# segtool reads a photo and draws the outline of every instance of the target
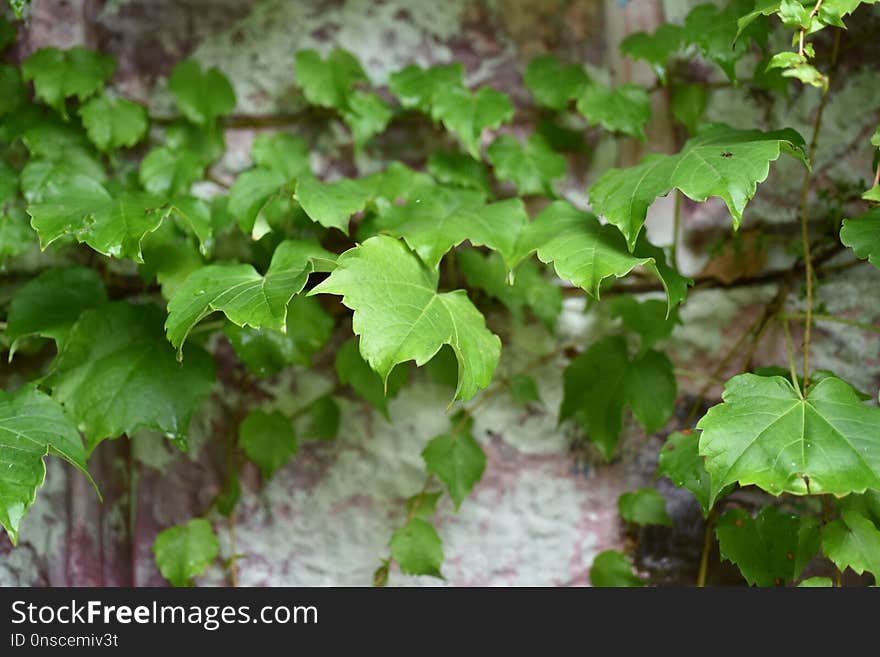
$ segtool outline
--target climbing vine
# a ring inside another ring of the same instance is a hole
[[[86,48],[43,48],[16,64],[0,63],[0,259],[9,274],[0,303],[6,368],[0,400],[0,521],[13,545],[46,474],[45,456],[61,457],[90,480],[88,458],[106,442],[152,429],[186,452],[190,423],[216,389],[218,344],[230,346],[236,362],[223,381],[227,419],[225,486],[202,516],[160,532],[153,547],[158,569],[172,585],[186,585],[219,557],[218,516],[227,518],[232,551],[226,563],[232,585],[238,583],[235,518],[243,464],[255,463],[264,483],[293,458],[304,440],[334,440],[340,425],[339,394],[356,395],[389,419],[389,403],[423,365],[450,385],[448,429],[423,448],[424,484],[400,509],[401,522],[378,559],[373,584],[385,585],[393,563],[404,574],[443,577],[443,539],[431,522],[444,495],[457,511],[484,474],[488,461],[471,428],[484,403],[501,392],[522,405],[543,403],[531,371],[564,354],[559,421],[577,428],[604,461],[616,458],[625,421],[631,416],[648,435],[671,431],[658,457],[658,473],[693,494],[707,521],[697,584],[704,585],[714,545],[751,585],[841,585],[844,570],[880,575],[880,416],[876,391],[862,392],[832,372],[810,368],[812,325],[840,321],[875,335],[879,327],[816,309],[814,290],[836,274],[828,262],[846,251],[851,262],[880,266],[880,161],[834,201],[846,210],[817,229],[808,223],[818,196],[812,170],[827,100],[834,94],[847,17],[868,0],[733,0],[727,6],[697,5],[680,24],[628,36],[621,44],[622,55],[651,65],[657,84],[609,86],[579,65],[539,55],[522,72],[534,106],[522,109],[492,86],[468,87],[463,65],[409,66],[392,74],[386,88],[375,88],[357,59],[346,50],[296,52],[292,75],[315,121],[346,127],[354,160],[393,126],[405,131],[430,125],[448,144],[420,162],[389,162],[365,175],[334,178],[316,169],[313,140],[293,130],[260,131],[251,148],[252,165],[228,181],[213,169],[226,150],[224,128],[236,119],[234,89],[221,71],[185,59],[166,78],[175,113],[158,117],[113,88],[114,58]],[[801,194],[790,203],[801,233],[792,267],[751,277],[777,286],[777,294],[726,355],[706,368],[707,385],[685,418],[676,416],[677,372],[661,346],[676,328],[690,291],[727,284],[719,278],[690,279],[678,267],[682,203],[721,199],[730,213],[732,234],[749,223],[748,204],[780,158],[791,158],[802,170]],[[619,328],[589,345],[567,344],[511,372],[496,373],[504,345],[483,314],[490,306],[554,331],[566,294],[587,297],[587,313],[606,303]],[[564,190],[569,155],[587,130],[645,141],[654,93],[667,96],[682,139],[676,154],[647,154],[631,167],[605,169],[588,188],[585,203]],[[813,93],[820,97],[809,135],[784,126],[748,130],[703,120],[712,93],[735,84],[770,97]],[[317,355],[330,351],[336,386],[290,413],[267,407],[255,383],[294,366],[307,373]],[[673,524],[664,498],[653,486],[622,494],[618,511],[627,528]],[[590,576],[594,585],[631,586],[645,584],[626,553],[608,550],[595,558]],[[645,228],[649,207],[667,194],[676,197],[673,244],[652,244]],[[753,368],[752,357],[770,324],[779,324],[787,337],[787,360],[771,368]],[[526,136],[508,129],[517,112],[537,112],[540,128]],[[737,363],[741,372],[725,382],[722,400],[706,407],[713,381]],[[16,27],[0,19],[0,49],[14,44]],[[736,493],[746,488],[763,492],[759,507],[743,505]],[[802,347],[790,335],[794,323],[803,325]],[[801,577],[811,562],[825,575]],[[869,138],[880,153],[880,128]]]

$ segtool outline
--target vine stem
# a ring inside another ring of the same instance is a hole
[[[798,393],[802,400],[806,394],[805,389],[803,393],[798,383],[797,378],[792,340],[787,319],[782,319],[782,323],[785,337],[786,350],[792,384],[798,392]]]
[[[696,586],[699,588],[705,587],[708,571],[708,566],[709,556],[713,543],[712,539],[713,535],[715,520],[715,510],[714,508],[709,511],[706,521],[704,532],[704,538]]]
[[[812,319],[815,321],[824,321],[842,324],[854,327],[871,332],[880,333],[880,325],[875,325],[832,315],[822,314],[813,314]],[[805,319],[806,313],[784,313],[779,315],[779,319]]]
[[[803,346],[803,394],[806,395],[809,384],[809,359],[812,323],[813,289],[813,267],[808,230],[808,214],[810,185],[812,179],[811,170],[807,169],[804,175],[800,198],[800,209],[799,213],[805,274],[806,294],[805,328]],[[829,84],[823,91],[814,123],[808,154],[810,165],[814,159],[825,108],[827,104]],[[840,44],[840,30],[836,30],[831,59],[832,70],[836,67]],[[815,16],[822,4],[823,0],[819,0],[810,16]],[[803,40],[804,30],[801,29],[801,55],[803,50]]]
[[[876,170],[873,182],[873,187],[877,187],[880,183],[880,164],[878,164],[878,166]]]
[[[679,272],[679,265],[677,260],[680,237],[681,203],[681,192],[675,189],[673,224],[673,240],[670,251],[670,257],[673,268]]]
[[[799,31],[799,48],[798,52],[802,57],[804,55],[805,39],[805,35],[806,29],[802,27]],[[824,1],[825,0],[817,0],[817,2],[810,14],[807,21],[808,25],[812,22],[812,20],[818,13]]]

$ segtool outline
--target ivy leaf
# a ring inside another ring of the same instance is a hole
[[[656,299],[649,299],[640,302],[630,295],[614,298],[611,303],[611,311],[612,315],[621,319],[623,326],[631,332],[640,336],[641,347],[642,353],[655,344],[669,337],[672,333],[676,324],[681,324],[676,308],[667,315],[668,307],[663,301]]]
[[[206,568],[216,559],[219,553],[219,543],[210,523],[202,518],[191,519],[187,524],[175,526],[161,531],[157,536],[153,545],[153,550],[157,566],[164,577],[175,587],[190,586],[192,578],[203,573]]]
[[[721,557],[736,564],[750,586],[779,586],[796,579],[819,549],[820,539],[818,524],[815,518],[797,516],[781,512],[773,506],[763,507],[755,518],[742,509],[734,509],[724,514],[718,521],[715,532],[719,542]]]
[[[490,162],[494,168],[496,176],[499,180],[512,182],[517,188],[520,195],[553,195],[552,182],[564,176],[566,172],[566,158],[553,151],[542,136],[533,133],[523,146],[515,137],[508,135],[499,136],[489,147],[487,154]]]
[[[0,117],[12,114],[23,102],[25,98],[24,88],[21,79],[20,74],[17,68],[4,64],[0,64]]]
[[[123,192],[114,198],[99,182],[84,176],[63,179],[49,187],[39,202],[29,205],[26,210],[32,218],[32,225],[40,236],[41,248],[45,248],[63,235],[70,235],[107,257],[128,258],[143,263],[141,248],[144,237],[157,229],[170,211],[159,197],[144,192]]]
[[[507,385],[507,391],[513,400],[519,405],[526,406],[533,402],[538,404],[542,403],[537,384],[534,378],[524,374],[518,374],[510,378]]]
[[[746,40],[737,40],[743,34],[759,41],[766,41],[766,23],[749,25],[747,32],[745,27],[739,28],[737,22],[740,17],[748,11],[751,5],[751,0],[733,0],[723,9],[708,3],[693,8],[685,18],[683,37],[684,42],[696,45],[703,55],[718,65],[732,82],[736,82],[737,78],[735,69],[737,61],[748,52]]]
[[[95,270],[81,267],[47,269],[18,289],[10,305],[7,319],[6,336],[11,341],[10,360],[14,354],[17,340],[25,335],[37,335],[53,339],[59,348],[82,311],[99,306],[107,302],[107,293],[103,282]]]
[[[277,410],[270,413],[259,409],[252,409],[239,426],[239,444],[246,456],[260,468],[263,478],[268,481],[278,469],[285,465],[296,452],[298,448],[297,440],[291,422]]]
[[[189,275],[204,265],[204,261],[195,246],[187,240],[179,239],[170,239],[163,237],[147,240],[144,246],[144,263],[138,268],[142,279],[146,282],[155,281],[160,285],[163,297],[167,300],[173,297]]]
[[[256,168],[241,173],[236,179],[229,191],[229,211],[236,217],[243,232],[250,234],[253,230],[258,217],[272,198],[279,194],[286,181],[282,174],[274,170],[261,168]]]
[[[65,186],[67,181],[80,177],[89,178],[99,183],[103,182],[106,176],[103,165],[97,160],[91,152],[78,146],[71,145],[59,148],[53,155],[31,157],[21,170],[20,181],[22,194],[28,203],[37,203],[43,200],[44,196],[58,186]]]
[[[646,585],[645,581],[633,573],[633,565],[627,556],[616,550],[606,550],[596,556],[590,570],[590,578],[592,587],[640,587]]]
[[[184,232],[195,236],[199,243],[199,250],[202,255],[209,255],[213,244],[213,226],[211,209],[206,201],[192,196],[181,196],[174,199],[170,205],[170,214],[178,220],[178,224],[183,227]]]
[[[186,150],[180,151],[165,147],[159,147],[151,150],[141,161],[139,172],[139,179],[144,188],[150,193],[166,197],[188,193],[194,183],[202,178],[205,166],[197,154]]]
[[[702,458],[699,453],[699,434],[691,431],[673,432],[660,452],[658,466],[658,475],[666,475],[676,487],[685,488],[693,494],[702,508],[703,517],[706,518],[713,504],[711,478],[706,469]],[[733,486],[728,486],[720,493],[719,497],[725,495]]]
[[[421,366],[430,360],[445,343],[455,351],[459,368],[458,385],[454,398],[466,400],[488,385],[500,357],[500,340],[486,328],[484,318],[472,304],[463,290],[437,293],[438,273],[426,269],[414,254],[399,241],[387,236],[376,236],[339,256],[336,269],[308,294],[325,293],[343,295],[342,303],[354,311],[353,332],[361,337],[360,350],[365,359],[387,385],[389,374],[396,364],[410,360]]]
[[[350,127],[356,148],[361,148],[374,136],[383,132],[392,117],[392,111],[383,99],[376,94],[356,90],[348,97],[348,108],[341,112],[342,117],[346,124]]]
[[[29,224],[27,215],[17,208],[12,208],[6,212],[0,211],[0,266],[6,258],[24,253],[35,245],[35,235]]]
[[[350,91],[356,83],[369,81],[357,59],[350,52],[336,47],[328,55],[323,61],[317,51],[308,49],[298,51],[296,55],[295,68],[296,79],[306,99],[310,104],[329,108],[342,109],[346,108]]]
[[[55,48],[43,48],[30,55],[22,64],[22,76],[25,81],[33,81],[35,95],[66,118],[65,98],[75,97],[80,101],[84,101],[99,91],[114,72],[116,67],[114,59],[108,55],[77,46],[68,50],[62,50]]]
[[[623,520],[639,525],[658,525],[671,527],[673,523],[666,510],[666,500],[659,492],[652,488],[642,488],[637,490],[623,493],[618,500],[618,510]]]
[[[801,581],[798,585],[799,588],[829,588],[833,586],[832,580],[827,577],[811,577]]]
[[[354,391],[382,413],[386,420],[390,419],[388,408],[388,399],[395,397],[405,382],[407,371],[405,367],[396,367],[392,371],[384,385],[381,378],[362,357],[359,349],[358,340],[353,338],[343,343],[336,353],[335,362],[336,373],[340,383],[351,385]]]
[[[214,365],[210,356],[201,349],[194,349],[186,363],[178,363],[162,332],[163,313],[154,306],[114,302],[83,312],[71,329],[60,352],[52,364],[46,382],[56,400],[62,403],[86,435],[87,449],[89,453],[104,439],[133,434],[137,429],[146,428],[161,432],[185,448],[185,438],[191,416],[210,394],[214,379]]]
[[[485,469],[486,461],[485,453],[470,433],[461,429],[455,429],[450,433],[434,437],[422,451],[422,457],[425,463],[427,473],[435,475],[446,486],[457,511],[462,502],[481,478]]]
[[[627,84],[611,89],[594,81],[586,87],[577,102],[577,109],[593,125],[600,125],[607,130],[621,133],[644,140],[645,136],[644,128],[651,116],[650,98],[647,90],[640,86],[632,84]]]
[[[391,554],[393,559],[398,563],[402,573],[409,575],[427,575],[443,579],[440,569],[443,559],[442,542],[433,526],[422,518],[413,518],[403,527],[394,532],[390,541]]]
[[[488,204],[483,201],[481,194],[475,191],[434,186],[423,188],[405,204],[392,206],[377,219],[376,227],[382,232],[403,238],[429,268],[436,269],[444,254],[453,247],[467,240],[476,245],[485,245],[499,252],[510,269],[518,262],[517,239],[529,220],[521,199],[509,199]]]
[[[766,133],[756,130],[737,130],[721,124],[713,124],[688,141],[677,155],[649,154],[638,165],[625,169],[610,169],[599,178],[590,190],[590,200],[594,211],[619,228],[632,249],[644,223],[647,210],[656,198],[677,189],[694,201],[703,202],[713,195],[724,199],[732,216],[735,228],[739,227],[747,203],[756,194],[757,184],[765,180],[769,172],[769,164],[785,152],[807,164],[803,138],[795,130],[788,129]]]
[[[688,84],[686,85],[675,85],[672,90],[671,109],[676,120],[687,128],[688,132],[692,135],[697,133],[709,99],[709,91],[706,85],[700,84]]]
[[[229,81],[223,73],[215,67],[203,71],[199,63],[189,58],[177,64],[172,71],[168,82],[169,88],[175,98],[179,110],[190,121],[199,125],[212,124],[217,117],[229,114],[234,110],[236,103],[235,93]]]
[[[435,120],[439,118],[432,113],[434,107],[444,95],[451,93],[453,89],[464,88],[463,67],[461,63],[457,62],[451,64],[434,66],[424,69],[416,65],[409,65],[403,69],[391,74],[389,81],[389,87],[392,93],[398,97],[403,107],[409,109],[416,109],[432,115]]]
[[[78,109],[89,138],[100,150],[105,151],[122,147],[131,147],[140,141],[146,133],[148,125],[147,114],[143,106],[125,99],[105,94],[93,98]]]
[[[290,180],[311,173],[308,145],[301,137],[288,133],[264,133],[257,136],[252,146],[251,153],[256,166],[276,172],[285,180]]]
[[[433,151],[428,159],[427,169],[431,176],[441,183],[449,185],[474,189],[483,193],[484,197],[489,195],[489,183],[487,170],[483,163],[476,160],[467,155],[460,153],[441,151]]]
[[[643,60],[650,65],[659,79],[665,84],[667,63],[670,56],[680,49],[682,38],[682,26],[667,23],[662,25],[652,34],[641,32],[633,33],[620,42],[620,52],[636,60]]]
[[[0,523],[6,531],[13,545],[16,545],[21,521],[35,500],[37,489],[43,485],[46,473],[44,457],[50,455],[61,457],[82,472],[94,486],[94,482],[87,471],[85,451],[77,428],[58,403],[39,391],[33,385],[27,385],[12,393],[0,390],[0,458],[4,466],[0,469]]]
[[[312,176],[306,176],[298,180],[296,187],[295,197],[309,217],[326,228],[336,228],[347,235],[349,222],[352,215],[363,210],[373,193],[369,186],[358,181],[344,178],[333,182],[323,182]]]
[[[338,404],[331,395],[326,395],[309,404],[306,416],[306,426],[302,434],[305,439],[318,440],[332,440],[336,438],[340,427],[341,419],[341,410]]]
[[[840,233],[841,242],[852,249],[858,258],[866,259],[875,267],[880,268],[880,208],[874,208],[859,217],[844,219]]]
[[[572,361],[563,373],[564,392],[559,414],[559,422],[574,418],[584,430],[591,441],[595,443],[606,460],[610,460],[617,444],[622,426],[623,407],[629,407],[648,436],[660,429],[672,415],[677,392],[673,365],[665,354],[651,349],[631,360],[628,355],[626,341],[622,336],[609,336],[594,343],[589,349]]]
[[[436,506],[439,500],[442,496],[442,492],[426,492],[415,495],[407,499],[406,504],[407,514],[413,513],[413,518],[419,518],[427,521],[436,511]]]
[[[805,400],[788,380],[778,376],[766,377],[743,373],[724,384],[723,403],[712,407],[696,426],[703,430],[700,440],[700,454],[706,457],[706,469],[712,475],[713,501],[721,488],[736,482],[745,485],[754,484],[775,495],[785,492],[797,495],[830,493],[839,496],[880,487],[880,446],[876,439],[876,427],[880,425],[880,408],[866,407],[854,389],[836,377],[828,376],[812,386]]]
[[[583,67],[577,64],[563,64],[555,57],[551,55],[541,55],[532,59],[527,66],[524,75],[524,81],[526,86],[532,93],[537,104],[552,109],[560,111],[566,109],[570,101],[580,96],[589,81]]]
[[[848,567],[860,575],[866,571],[872,573],[876,580],[880,575],[880,531],[872,521],[856,510],[843,511],[842,517],[830,523],[823,528],[822,547],[823,551],[842,572]]]

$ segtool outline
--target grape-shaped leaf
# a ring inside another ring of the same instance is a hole
[[[21,521],[35,499],[37,489],[43,485],[46,473],[44,457],[50,454],[64,459],[76,467],[94,484],[87,470],[85,450],[77,428],[58,403],[29,384],[12,393],[0,390],[0,495],[0,523],[6,531],[12,543],[16,544]]]
[[[536,134],[529,137],[524,145],[511,135],[501,135],[488,148],[488,158],[495,170],[496,177],[500,180],[514,182],[520,195],[540,194],[553,195],[552,182],[566,175],[566,159],[552,150],[543,137]]]
[[[144,246],[144,263],[139,268],[140,275],[145,282],[154,280],[160,285],[163,297],[167,300],[173,297],[189,275],[204,265],[204,260],[195,247],[190,241],[181,239],[173,231],[171,240],[165,236],[159,236],[156,232],[146,242]]]
[[[201,125],[211,124],[217,117],[229,114],[234,110],[236,102],[235,93],[229,81],[223,73],[215,67],[203,71],[199,63],[192,59],[179,62],[171,72],[168,83],[169,87],[175,98],[178,108],[185,117],[192,122]]]
[[[287,133],[264,133],[257,136],[252,146],[251,153],[254,161],[257,166],[277,172],[287,181],[311,173],[308,145],[301,137]]]
[[[258,217],[263,210],[274,197],[283,192],[283,188],[287,181],[282,174],[274,170],[263,168],[254,168],[239,174],[229,191],[229,210],[236,217],[243,232],[251,233]]]
[[[10,360],[14,353],[17,339],[26,335],[37,335],[54,339],[59,349],[71,327],[83,311],[104,304],[107,300],[107,293],[103,282],[95,270],[82,267],[48,269],[18,289],[10,305],[7,319],[6,336],[11,341]]]
[[[144,237],[158,228],[169,212],[161,199],[151,194],[140,192],[123,192],[114,198],[99,182],[84,176],[63,179],[56,185],[51,185],[39,202],[29,205],[27,209],[32,218],[32,225],[40,236],[41,247],[45,249],[50,244],[64,235],[71,235],[81,242],[85,242],[95,250],[109,257],[130,258],[138,262],[143,262],[141,247]]]
[[[817,521],[813,518],[797,516],[781,512],[773,506],[763,507],[755,518],[742,509],[735,509],[728,512],[718,520],[715,532],[719,542],[721,557],[735,563],[750,586],[780,586],[797,578],[809,561],[819,549],[820,537]]]
[[[592,587],[639,587],[644,586],[646,582],[634,574],[632,563],[626,555],[616,550],[606,550],[596,556],[590,570],[590,579]]]
[[[203,256],[210,253],[213,242],[213,221],[210,206],[205,200],[190,196],[180,196],[172,200],[170,207],[170,215],[176,219],[179,226],[187,233],[196,237],[199,243],[199,249]]]
[[[709,100],[710,92],[709,88],[703,84],[674,85],[670,104],[673,115],[677,121],[686,127],[691,135],[697,133]]]
[[[752,0],[733,0],[723,9],[709,3],[700,5],[692,9],[685,19],[683,34],[683,41],[697,46],[705,57],[716,63],[724,72],[731,81],[736,82],[736,64],[748,51],[747,39],[737,39],[744,34],[758,41],[766,41],[767,26],[766,22],[753,24],[745,28],[738,28],[737,20],[752,8]]]
[[[260,468],[263,478],[267,480],[280,468],[286,464],[299,448],[291,422],[277,410],[271,413],[258,409],[254,409],[245,417],[239,428],[239,444],[246,456]]]
[[[403,69],[392,74],[389,79],[389,88],[399,99],[403,107],[410,109],[416,109],[429,114],[438,121],[440,117],[433,113],[434,107],[442,97],[449,94],[453,89],[464,89],[463,68],[461,62],[452,64],[433,66],[427,69],[423,69],[415,65],[409,65]]]
[[[658,475],[666,475],[676,487],[687,489],[694,495],[701,507],[704,518],[707,517],[713,503],[712,496],[711,478],[706,469],[702,458],[699,453],[699,433],[691,431],[673,432],[660,452],[658,466]],[[727,486],[718,497],[725,495],[733,486]]]
[[[645,88],[632,84],[626,84],[613,89],[594,82],[586,86],[577,102],[577,110],[588,119],[591,124],[597,124],[612,132],[618,132],[644,140],[645,136],[644,127],[650,119],[651,113],[650,96]]]
[[[203,573],[206,568],[216,559],[219,553],[219,543],[210,523],[202,518],[196,518],[183,525],[175,526],[164,530],[157,535],[153,547],[156,564],[163,576],[175,587],[190,586],[192,578]]]
[[[360,148],[375,135],[382,133],[392,117],[392,111],[386,103],[379,95],[358,90],[354,90],[348,98],[348,107],[341,111],[342,118],[350,128],[356,148]]]
[[[406,504],[407,513],[412,513],[414,518],[420,518],[426,520],[433,516],[436,511],[437,504],[443,494],[442,492],[423,492],[415,495],[407,499]]]
[[[638,301],[634,297],[626,295],[613,299],[611,303],[611,309],[612,315],[621,319],[624,327],[631,332],[640,336],[641,350],[645,351],[658,342],[667,338],[671,335],[676,324],[681,323],[679,318],[677,308],[668,313],[668,305],[659,299],[648,299],[644,301]]]
[[[434,437],[422,451],[422,457],[425,463],[427,473],[435,475],[447,488],[456,510],[460,507],[461,503],[482,477],[486,463],[485,453],[469,432],[456,426],[452,432]]]
[[[24,253],[36,245],[35,235],[29,224],[26,212],[14,207],[5,212],[0,209],[0,266],[6,258]]]
[[[307,101],[313,105],[338,109],[346,109],[348,97],[355,84],[368,81],[366,74],[357,59],[350,52],[336,47],[329,53],[326,59],[321,59],[319,53],[310,49],[297,51],[295,63],[295,73],[297,81]]]
[[[316,400],[308,405],[305,415],[305,423],[300,435],[307,440],[332,440],[336,438],[341,424],[341,410],[338,404],[331,395],[326,395]]]
[[[42,48],[31,55],[22,63],[22,76],[25,81],[33,81],[36,96],[66,117],[65,99],[74,96],[82,102],[97,93],[114,73],[116,66],[114,59],[108,55],[77,46],[68,50],[60,50],[56,48]]]
[[[382,413],[386,419],[390,419],[388,408],[388,399],[395,397],[407,379],[407,368],[395,366],[384,385],[381,377],[376,373],[362,357],[359,348],[357,339],[349,339],[337,350],[335,360],[335,368],[340,384],[350,384],[354,391]]]
[[[489,191],[488,173],[483,163],[476,160],[467,155],[460,153],[441,151],[433,151],[429,157],[427,164],[427,169],[431,176],[441,183],[449,185],[475,189],[481,191],[484,195],[488,195]]]
[[[421,366],[430,360],[444,344],[450,345],[456,354],[459,372],[455,398],[466,400],[488,385],[500,357],[500,340],[486,328],[484,319],[462,290],[437,293],[437,273],[424,267],[417,257],[399,241],[387,236],[376,236],[339,256],[336,269],[309,294],[324,293],[343,295],[342,303],[354,311],[353,332],[361,337],[359,350],[387,386],[388,376],[396,364],[410,360]]]
[[[517,250],[517,239],[529,220],[524,205],[520,199],[509,199],[493,203],[484,203],[481,193],[471,190],[433,186],[422,188],[417,194],[413,194],[408,203],[391,207],[378,218],[375,225],[382,232],[403,238],[429,268],[436,268],[445,253],[467,239],[474,245],[485,245],[499,252],[509,267],[513,267],[519,258]]]
[[[822,548],[824,553],[842,571],[848,567],[860,575],[866,571],[872,573],[876,579],[880,577],[880,530],[873,522],[858,511],[850,510],[843,513],[841,518],[829,523],[822,531]]]
[[[235,325],[284,330],[286,326],[288,304],[293,296],[301,292],[315,267],[314,261],[318,258],[333,258],[331,254],[312,242],[286,240],[277,247],[265,275],[261,275],[249,264],[212,264],[198,270],[189,276],[168,304],[167,336],[182,357],[182,346],[192,328],[204,317],[216,311],[223,312]]]
[[[650,65],[660,80],[665,83],[667,62],[670,56],[680,49],[682,38],[682,26],[667,23],[662,25],[652,34],[641,32],[633,33],[621,41],[620,46],[621,52],[636,60],[644,60]]]
[[[133,434],[137,429],[146,428],[164,433],[183,447],[190,419],[210,393],[214,379],[214,365],[210,356],[201,349],[193,349],[186,363],[179,363],[164,337],[162,329],[163,313],[155,306],[114,302],[82,313],[71,329],[60,352],[52,364],[46,382],[56,400],[62,403],[86,435],[87,449],[90,453],[103,439]]]
[[[194,183],[202,178],[205,168],[204,164],[196,154],[186,150],[176,150],[166,147],[159,147],[150,151],[141,162],[139,172],[139,178],[142,185],[148,192],[162,196],[170,196],[188,193]]]
[[[715,195],[724,200],[732,216],[735,229],[739,226],[746,205],[756,192],[757,184],[765,180],[769,172],[769,163],[776,160],[784,151],[806,163],[803,138],[792,129],[764,133],[756,130],[739,130],[715,123],[686,142],[682,150],[676,155],[649,154],[638,165],[625,169],[610,169],[597,180],[590,190],[590,200],[594,211],[619,228],[626,238],[631,250],[634,246],[645,220],[647,210],[656,198],[677,189],[694,201],[702,202]]]
[[[143,138],[147,130],[148,124],[146,111],[143,106],[125,99],[105,94],[94,97],[78,109],[89,138],[101,151],[133,146]]]
[[[877,440],[877,428],[880,424],[880,408],[866,406],[850,385],[830,375],[811,387],[805,400],[789,380],[778,376],[765,377],[752,374],[743,374],[730,379],[725,385],[722,404],[712,407],[696,426],[703,430],[700,440],[699,453],[706,457],[706,469],[712,475],[713,502],[721,488],[736,482],[742,485],[754,484],[775,495],[785,492],[798,495],[830,493],[839,496],[880,487],[880,444]]]
[[[579,97],[589,81],[583,67],[577,64],[563,64],[556,57],[549,55],[541,55],[531,60],[526,68],[524,75],[524,81],[526,86],[532,93],[537,104],[556,110],[565,110],[570,101]]]
[[[811,577],[801,581],[798,585],[799,588],[829,588],[833,586],[832,580],[827,577]]]
[[[301,177],[296,186],[295,198],[311,219],[328,228],[334,227],[347,234],[349,221],[352,215],[364,209],[374,192],[369,186],[359,181],[344,178],[333,182],[323,182],[312,176]]]
[[[672,521],[667,512],[665,499],[655,488],[642,488],[637,490],[623,493],[618,500],[618,510],[622,519],[628,522],[640,525],[653,525],[672,526]]]
[[[840,233],[841,242],[852,249],[858,258],[866,259],[875,267],[880,268],[880,208],[873,208],[866,213],[856,218],[844,219]]]
[[[57,186],[65,186],[67,181],[77,177],[86,177],[100,183],[105,179],[104,167],[91,151],[76,145],[62,146],[52,154],[31,157],[21,170],[21,191],[27,203],[38,203]]]
[[[651,349],[631,360],[628,355],[626,341],[622,336],[610,336],[597,341],[585,352],[570,363],[563,373],[564,394],[559,413],[560,422],[574,418],[607,460],[611,459],[621,431],[623,410],[625,406],[630,408],[638,421],[649,435],[661,428],[672,415],[677,392],[673,365],[665,354]]]
[[[443,561],[442,541],[433,526],[424,519],[414,517],[403,527],[394,532],[390,541],[391,556],[399,564],[402,573],[409,575],[428,575],[443,579],[440,569]]]

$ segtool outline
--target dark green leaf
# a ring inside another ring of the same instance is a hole
[[[78,46],[67,50],[62,50],[55,48],[42,48],[31,55],[22,63],[22,76],[25,81],[33,81],[34,85],[35,95],[66,117],[65,99],[74,96],[80,101],[84,101],[99,91],[107,80],[113,75],[116,67],[114,59],[110,56]]]
[[[565,110],[570,101],[579,97],[589,80],[582,66],[575,64],[563,64],[556,57],[549,55],[542,55],[530,60],[524,74],[524,81],[526,86],[532,93],[537,104],[557,110]]]
[[[532,134],[523,146],[516,138],[509,135],[501,135],[489,146],[487,154],[490,162],[494,168],[496,177],[500,180],[513,182],[520,195],[541,194],[553,196],[552,183],[566,174],[566,159],[553,151],[541,135]]]
[[[422,451],[427,473],[435,475],[447,488],[457,511],[464,499],[481,479],[486,463],[486,457],[481,447],[471,435],[456,426],[451,433],[434,437]]]
[[[407,371],[406,367],[395,367],[388,378],[387,385],[383,385],[381,377],[374,371],[370,367],[360,354],[357,339],[350,339],[341,345],[336,353],[335,367],[339,381],[343,384],[350,384],[356,393],[362,397],[381,412],[385,418],[389,419],[387,400],[396,396],[406,379]]]
[[[306,416],[306,427],[302,433],[303,439],[326,440],[332,440],[336,438],[339,430],[341,419],[341,409],[331,395],[325,395],[310,404]]]
[[[634,574],[632,563],[626,555],[616,550],[606,550],[596,556],[590,570],[590,578],[592,587],[639,587],[644,586],[646,582]]]
[[[102,151],[133,146],[143,138],[147,131],[148,123],[146,110],[139,104],[114,96],[103,94],[93,98],[79,107],[79,112],[90,140]]]
[[[259,466],[264,479],[269,480],[277,470],[286,464],[298,449],[297,439],[291,422],[283,415],[276,411],[270,413],[259,409],[253,409],[239,426],[239,445],[249,459]]]
[[[644,140],[645,136],[644,128],[651,116],[650,96],[645,88],[632,84],[626,84],[613,89],[597,83],[590,83],[577,100],[577,110],[594,125],[598,124],[608,131],[618,132]]]
[[[223,73],[215,67],[203,71],[199,63],[194,60],[188,59],[177,64],[172,71],[168,82],[170,90],[174,95],[179,109],[186,118],[195,124],[204,125],[212,123],[216,118],[230,113],[234,110],[236,102],[235,94],[229,81]]]

